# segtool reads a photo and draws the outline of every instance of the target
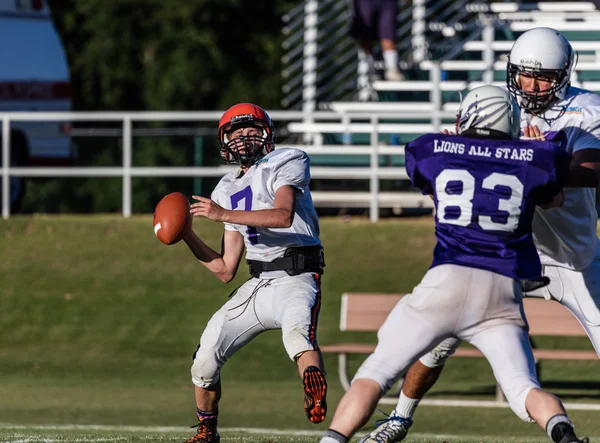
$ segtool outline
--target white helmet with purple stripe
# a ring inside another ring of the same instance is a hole
[[[505,90],[499,87],[490,85],[486,85],[475,88],[468,93],[462,101],[457,117],[456,124],[456,129],[458,134],[473,130],[476,134],[489,136],[495,133],[502,133],[514,139],[518,139],[520,135],[520,110],[518,105],[514,98]]]

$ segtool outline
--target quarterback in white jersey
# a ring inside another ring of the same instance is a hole
[[[573,313],[586,331],[596,351],[600,356],[600,251],[597,230],[596,190],[600,174],[600,97],[592,92],[570,86],[570,77],[576,62],[574,50],[568,40],[557,31],[550,28],[535,28],[522,34],[515,42],[510,52],[507,68],[507,89],[517,100],[521,108],[521,126],[523,139],[544,140],[560,140],[573,157],[563,193],[564,199],[562,207],[546,210],[537,210],[532,223],[534,240],[542,263],[544,275],[550,279],[549,285],[525,294],[558,301]],[[402,441],[412,423],[412,418],[420,400],[436,381],[447,359],[461,343],[459,339],[451,338],[444,341],[414,364],[407,373],[399,401],[389,420],[365,437],[364,442],[392,443]]]
[[[225,230],[220,254],[208,246],[190,229],[183,239],[202,264],[225,283],[233,280],[245,248],[251,278],[237,290],[207,324],[193,358],[191,373],[195,391],[198,421],[197,432],[187,443],[216,443],[221,440],[217,432],[218,403],[221,395],[220,369],[234,353],[261,333],[271,329],[281,329],[284,346],[290,358],[297,363],[304,386],[304,408],[309,421],[319,423],[325,419],[327,387],[321,354],[317,342],[316,334],[320,303],[320,279],[325,265],[323,251],[319,237],[319,224],[309,191],[310,165],[306,153],[296,149],[274,149],[274,128],[268,113],[254,104],[240,103],[225,111],[219,123],[219,137],[222,157],[229,164],[238,164],[240,168],[225,175],[220,181],[209,198],[195,196],[190,213],[224,223]]]
[[[232,172],[223,177],[212,193],[211,199],[223,208],[230,210],[242,209],[246,211],[252,211],[273,209],[276,191],[282,186],[291,186],[297,189],[295,207],[296,216],[293,218],[291,226],[279,228],[249,227],[245,225],[225,222],[225,230],[236,231],[243,235],[246,248],[246,259],[269,262],[283,255],[289,246],[320,246],[318,219],[313,205],[309,188],[309,160],[305,152],[295,149],[280,148],[271,152],[257,161],[252,170],[240,176],[238,171]],[[284,271],[279,271],[279,275],[286,275]]]

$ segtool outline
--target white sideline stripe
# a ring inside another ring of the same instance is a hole
[[[504,401],[488,400],[453,400],[431,399],[425,399],[420,402],[420,405],[431,406],[458,407],[479,408],[483,407],[488,408],[507,408],[509,407],[508,403]],[[573,410],[588,411],[600,411],[600,403],[587,403],[563,402],[564,407],[569,411]],[[397,402],[397,398],[385,397],[379,400],[379,404],[391,404],[395,405]]]
[[[62,442],[64,443],[65,439],[52,439],[44,438],[40,439],[32,438],[25,438],[27,439],[7,440],[0,440],[0,443],[42,443],[40,442],[47,443]],[[69,442],[81,442],[83,443],[94,442],[125,441],[127,439],[123,437],[118,437],[106,438],[100,437],[98,438],[90,438],[70,439]]]
[[[94,425],[20,425],[4,424],[0,423],[0,430],[12,429],[19,430],[86,430],[134,432],[190,432],[190,427],[161,426],[157,427],[142,426]],[[259,435],[304,436],[322,436],[326,431],[287,429],[254,428],[252,427],[225,427],[219,429],[219,433],[223,434],[228,433],[245,433]],[[443,434],[421,433],[411,433],[411,436],[419,438],[458,439],[479,438],[479,435],[459,435]],[[79,441],[116,441],[124,439],[126,437],[106,438],[98,437],[98,439],[76,440]],[[22,442],[20,443],[40,442],[40,439],[29,438],[19,440],[12,440],[11,443]],[[51,439],[43,438],[44,442],[64,441],[65,440]],[[361,436],[366,434],[360,432],[355,436]],[[529,441],[524,438],[523,441]]]
[[[37,439],[27,438],[29,439],[5,440],[0,440],[0,443],[45,443],[64,442],[64,439],[50,439],[44,438],[43,440]],[[79,442],[84,443],[106,441],[124,441],[124,438],[115,438],[91,439],[74,439],[69,441],[74,442]]]
[[[91,430],[121,432],[155,432],[159,433],[180,432],[192,432],[189,427],[166,426],[139,426],[117,425],[77,425],[73,424],[57,425],[22,425],[0,424],[0,430],[52,430],[56,431],[79,430]],[[324,430],[317,431],[313,430],[276,429],[264,428],[242,427],[219,427],[219,433],[238,433],[261,434],[303,436],[321,436],[324,432]]]

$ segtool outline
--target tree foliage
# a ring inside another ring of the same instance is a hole
[[[238,102],[254,102],[268,108],[278,108],[281,100],[282,15],[297,2],[289,0],[265,0],[250,3],[242,0],[48,0],[56,28],[62,39],[70,65],[73,94],[73,109],[78,111],[145,110],[222,110]],[[25,211],[56,212],[112,212],[121,210],[121,182],[117,179],[79,179],[31,180],[25,202]],[[134,165],[155,166],[189,166],[194,162],[193,137],[134,139]],[[138,178],[133,181],[134,212],[150,212],[161,196],[174,190],[192,192],[192,179],[152,179]],[[88,166],[113,166],[121,164],[121,140],[114,138],[78,138],[77,164]],[[218,147],[212,137],[204,143],[204,164],[214,164],[218,158]],[[203,186],[204,193],[209,192],[208,186]]]
[[[51,0],[50,5],[56,26],[63,39],[71,67],[75,98],[75,109],[96,110],[198,110],[223,109],[236,102],[245,101],[257,102],[266,107],[278,107],[281,93],[280,61],[282,54],[282,15],[294,2],[287,0],[266,0],[250,3],[240,0]]]

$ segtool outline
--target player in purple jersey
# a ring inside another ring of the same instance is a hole
[[[467,129],[459,136],[431,134],[420,137],[406,146],[406,169],[414,185],[424,193],[433,195],[436,208],[436,235],[438,242],[434,250],[432,267],[447,264],[454,264],[484,269],[501,274],[516,280],[529,280],[541,277],[541,265],[532,239],[531,224],[536,205],[549,203],[560,190],[570,157],[559,145],[547,142],[512,141],[505,133],[491,134],[483,142],[476,129]]]
[[[520,115],[517,103],[505,90],[492,86],[483,86],[470,92],[463,102],[457,122],[458,136],[431,134],[420,137],[406,146],[406,168],[414,186],[433,197],[436,210],[436,244],[432,265],[419,285],[396,305],[378,332],[378,346],[359,369],[349,390],[340,402],[330,426],[320,443],[347,443],[357,430],[367,422],[380,398],[415,360],[446,338],[455,337],[469,342],[480,350],[488,360],[511,408],[521,419],[538,423],[556,443],[579,442],[559,398],[542,390],[536,377],[534,360],[522,307],[522,280],[534,280],[541,277],[541,267],[532,238],[531,225],[536,206],[551,207],[559,203],[563,183],[571,158],[560,145],[543,142],[519,141]]]
[[[576,53],[567,39],[556,30],[539,26],[523,33],[514,43],[507,60],[507,89],[522,108],[521,119],[522,136],[526,139],[561,141],[567,151],[573,156],[565,183],[563,206],[550,210],[537,210],[532,223],[533,236],[543,268],[544,276],[550,279],[550,285],[528,292],[524,295],[556,300],[567,308],[579,321],[600,357],[600,241],[597,234],[598,218],[596,203],[600,172],[600,96],[590,91],[571,86],[570,79],[577,61]],[[460,340],[449,337],[413,364],[406,374],[398,403],[388,418],[364,440],[382,443],[395,443],[403,440],[412,424],[412,418],[420,401],[437,380],[448,358],[460,344]]]

